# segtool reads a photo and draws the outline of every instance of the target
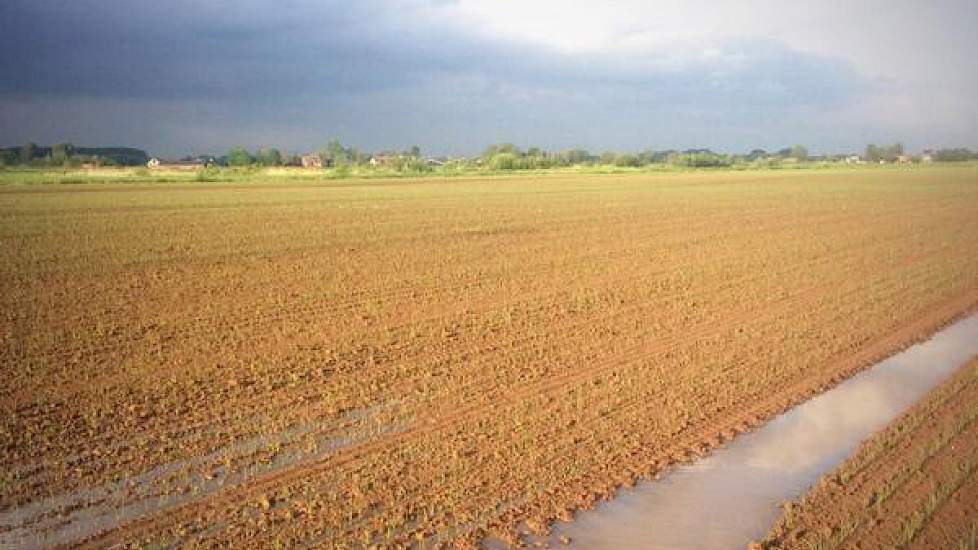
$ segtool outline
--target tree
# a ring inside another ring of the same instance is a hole
[[[795,145],[791,147],[789,156],[799,161],[806,161],[808,158],[808,151],[806,147],[802,145]]]
[[[886,148],[885,154],[885,158],[890,161],[893,161],[904,154],[904,148],[902,144],[898,142]]]
[[[482,154],[482,158],[488,161],[494,156],[498,154],[510,154],[518,157],[523,154],[518,147],[511,143],[502,143],[500,144],[495,144],[488,146]]]
[[[904,154],[904,148],[902,144],[898,142],[888,146],[878,146],[874,144],[870,144],[866,147],[865,156],[866,160],[875,163],[884,160],[892,162]]]
[[[517,155],[511,152],[502,152],[493,155],[489,160],[489,167],[493,170],[513,170],[518,168],[518,159]]]
[[[415,158],[420,158],[421,156],[421,151],[419,146],[417,145],[412,145],[409,150],[408,149],[407,155]]]
[[[248,151],[242,147],[235,147],[228,152],[227,157],[227,164],[230,166],[247,166],[251,164],[252,158]]]
[[[329,141],[324,149],[320,151],[320,156],[325,166],[331,165],[335,167],[346,166],[349,162],[348,150],[344,148],[338,140],[334,139]]]
[[[0,165],[4,166],[16,164],[19,157],[18,153],[14,150],[10,149],[4,149],[0,151]]]
[[[755,148],[751,152],[747,154],[745,158],[750,161],[754,161],[765,158],[768,156],[767,152],[763,149]]]
[[[592,159],[591,155],[588,151],[581,149],[573,149],[562,152],[560,156],[563,162],[569,165],[576,165],[588,162]]]
[[[609,165],[614,164],[617,157],[616,153],[609,151],[605,151],[600,154],[599,159],[601,164],[605,165]]]
[[[431,166],[430,166],[418,156],[404,155],[399,155],[393,159],[391,166],[399,172],[422,173],[433,171]]]
[[[29,164],[36,155],[37,151],[37,145],[32,142],[28,142],[22,146],[21,150],[20,159],[21,164]]]
[[[955,162],[966,161],[976,157],[968,148],[945,148],[937,151],[934,157],[935,160],[945,162]]]
[[[672,165],[691,167],[709,167],[730,166],[732,162],[731,158],[726,155],[719,155],[707,149],[702,149],[698,150],[688,150],[682,153],[676,153],[674,152],[669,155],[668,160]]]
[[[651,164],[655,162],[655,152],[651,149],[646,149],[646,150],[639,152],[636,158],[639,166],[645,166]]]
[[[625,153],[617,156],[615,160],[615,165],[621,167],[637,167],[640,165],[639,160],[634,154],[629,153]]]
[[[884,158],[884,151],[879,147],[874,144],[869,144],[866,148],[864,155],[867,161],[872,162],[877,162]]]
[[[257,151],[256,156],[257,162],[264,166],[280,166],[283,162],[282,156],[279,150],[274,148],[262,148]]]
[[[523,158],[523,167],[529,169],[545,169],[553,167],[555,163],[545,152],[540,151],[540,154],[534,155],[532,156],[528,155]]]
[[[60,165],[66,164],[73,152],[73,146],[69,143],[60,143],[52,146],[52,152],[51,154],[53,163]]]

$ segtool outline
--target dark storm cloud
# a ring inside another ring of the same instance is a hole
[[[845,106],[875,86],[845,61],[794,50],[779,41],[762,38],[723,39],[705,54],[697,50],[571,53],[539,43],[478,33],[453,21],[430,20],[426,4],[450,11],[445,2],[318,2],[298,0],[270,3],[257,0],[234,2],[71,2],[8,0],[0,6],[0,100],[0,142],[71,139],[128,141],[165,151],[216,150],[235,144],[262,144],[304,149],[333,134],[367,149],[415,143],[441,151],[472,152],[489,141],[532,139],[543,146],[645,147],[649,132],[672,132],[676,140],[661,140],[664,145],[700,144],[721,146],[758,138],[740,131],[725,137],[714,134],[719,125],[779,119],[789,109]],[[152,124],[136,123],[121,114],[145,112]]]
[[[234,98],[290,95],[314,90],[326,93],[370,89],[398,84],[406,73],[383,70],[401,55],[370,38],[368,3],[356,4],[356,8],[339,4],[316,7],[285,3],[252,11],[245,3],[214,9],[214,4],[166,3],[167,9],[158,4],[104,2],[93,5],[16,1],[4,7],[0,33],[5,55],[0,66],[7,76],[2,87],[8,93],[163,98]]]
[[[167,3],[165,10],[160,4],[28,2],[17,0],[5,5],[0,31],[4,55],[0,68],[6,76],[0,90],[12,94],[190,99],[222,99],[289,98],[298,95],[328,96],[381,90],[423,83],[454,75],[473,75],[526,87],[579,91],[591,87],[597,93],[624,88],[651,100],[677,102],[815,103],[840,101],[862,85],[853,71],[841,63],[791,51],[776,43],[748,42],[730,45],[746,60],[742,69],[723,66],[722,62],[696,61],[678,71],[651,71],[640,68],[645,59],[608,59],[603,57],[563,55],[537,47],[473,38],[447,28],[398,20],[412,14],[390,9],[380,2],[336,3],[287,2],[274,6],[253,6],[248,3],[228,4]]]

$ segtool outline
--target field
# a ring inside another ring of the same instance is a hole
[[[787,505],[784,514],[763,545],[767,549],[906,548],[963,550],[978,548],[978,429],[978,360],[974,360],[920,403],[864,444],[855,455],[831,474],[825,477],[800,502]]]
[[[978,306],[978,166],[899,169],[580,175],[487,178],[128,184],[12,185],[0,186],[0,377],[0,545],[152,543],[257,546],[406,547],[473,546],[487,533],[515,543],[524,529],[539,532],[630,483],[702,454]]]

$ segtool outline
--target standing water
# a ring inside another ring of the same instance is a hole
[[[751,540],[762,539],[781,513],[780,503],[796,498],[853,452],[861,441],[884,426],[978,353],[978,314],[951,325],[924,343],[918,344],[858,374],[825,393],[786,412],[754,432],[743,435],[709,457],[692,464],[678,467],[653,483],[642,483],[588,512],[580,513],[574,522],[555,525],[551,538],[571,537],[571,548],[606,549],[696,549],[744,548]]]

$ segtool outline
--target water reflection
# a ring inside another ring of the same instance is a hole
[[[776,418],[757,431],[745,435],[702,461],[678,468],[654,483],[643,483],[589,512],[580,513],[574,523],[557,523],[552,536],[552,547],[562,535],[572,539],[571,548],[606,549],[693,549],[744,548],[750,540],[762,538],[779,515],[779,503],[800,496],[811,484],[850,455],[862,440],[885,425],[978,352],[978,314],[953,324],[928,340],[882,362]]]

